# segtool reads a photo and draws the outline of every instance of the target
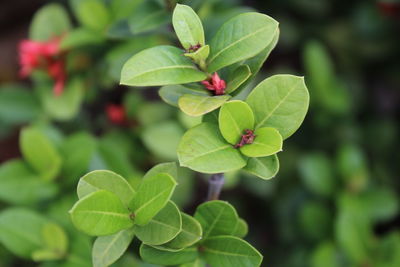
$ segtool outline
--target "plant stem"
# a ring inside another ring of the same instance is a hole
[[[216,173],[218,174],[214,174],[210,177],[209,182],[208,192],[207,201],[220,199],[219,198],[221,191],[224,184],[224,174],[222,173]]]

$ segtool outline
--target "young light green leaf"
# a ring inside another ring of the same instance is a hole
[[[254,132],[255,137],[253,143],[242,146],[240,150],[243,154],[249,157],[264,157],[272,155],[282,150],[282,146],[283,142],[282,137],[279,132],[275,128],[267,127],[259,128]]]
[[[164,173],[160,173],[148,178],[144,179],[139,186],[136,194],[131,201],[129,205],[130,210],[134,213],[135,219],[135,224],[142,226],[147,224],[159,211],[163,209],[168,202],[177,184],[175,180],[168,174]]]
[[[66,254],[68,249],[68,237],[66,233],[63,228],[62,228],[58,225],[54,223],[48,223],[43,226],[41,233],[42,233],[42,241],[43,239],[45,249],[51,252],[53,252],[56,258],[59,259],[63,258]]]
[[[144,244],[153,245],[160,245],[168,242],[175,238],[179,233],[182,229],[182,220],[180,212],[177,206],[171,201],[169,201],[164,208],[159,211],[156,216],[151,219],[150,222],[143,226],[135,225],[134,230],[136,235]]]
[[[246,129],[252,130],[254,127],[254,116],[252,111],[248,104],[242,101],[238,100],[234,100],[226,103],[221,107],[219,114],[219,128],[223,137],[224,137],[226,141],[233,145],[237,144],[240,140]]]
[[[113,193],[103,190],[99,190],[87,195],[81,199],[74,205],[70,211],[72,221],[75,227],[89,235],[100,236],[110,235],[133,226],[133,222],[130,217],[130,213],[119,198]]]
[[[67,32],[71,27],[71,25],[68,14],[64,8],[60,5],[55,3],[46,5],[37,11],[34,16],[30,28],[29,33],[30,39],[38,41],[47,41],[55,37],[59,37]]]
[[[172,178],[173,177],[176,181],[178,176],[177,164],[174,162],[168,162],[166,163],[161,163],[156,165],[146,172],[145,177],[144,175],[143,179],[146,179],[158,174],[163,173],[169,174]]]
[[[177,252],[173,252],[161,250],[152,247],[144,244],[142,244],[140,248],[140,255],[143,260],[149,263],[154,264],[165,266],[166,265],[177,265],[194,261],[198,256],[198,252],[196,247],[189,247]]]
[[[204,96],[208,96],[208,93],[204,90],[201,91],[195,90],[190,89],[180,85],[172,85],[168,86],[164,86],[160,88],[159,93],[159,94],[163,101],[173,106],[178,107],[178,102],[180,97],[186,94],[200,95]]]
[[[272,127],[277,129],[284,139],[290,137],[300,126],[304,119],[308,109],[309,101],[309,95],[303,77],[301,77],[290,75],[275,75],[261,82],[249,95],[246,101],[250,106],[254,112],[256,123],[256,128],[265,127]]]
[[[200,116],[210,112],[218,108],[226,102],[231,96],[226,95],[216,96],[207,96],[188,94],[186,94],[179,98],[178,103],[179,107],[182,111],[188,115],[193,116]]]
[[[192,59],[193,61],[194,62],[201,67],[203,63],[204,65],[208,57],[210,52],[210,48],[209,45],[204,45],[206,46],[203,46],[196,51],[195,52],[187,53],[184,54],[185,56]]]
[[[279,170],[279,161],[277,156],[276,154],[271,156],[266,157],[254,158],[249,158],[247,165],[242,169],[244,170],[263,179],[269,179],[275,177]]]
[[[216,71],[224,67],[249,58],[253,57],[259,53],[272,42],[274,35],[278,28],[278,22],[268,16],[259,13],[249,12],[236,16],[225,23],[219,30],[211,41],[210,45],[211,51],[208,62],[208,71],[211,73]]]
[[[129,228],[121,231],[113,235],[98,237],[93,244],[92,255],[93,267],[107,267],[115,262],[124,254],[134,237],[134,233],[133,228]]]
[[[45,218],[34,212],[27,209],[19,208],[10,208],[2,211],[0,214],[0,241],[2,245],[12,252],[20,257],[27,259],[30,259],[33,252],[43,247],[43,243],[41,233],[43,227],[47,222]]]
[[[233,146],[225,141],[219,132],[218,126],[210,123],[202,123],[199,125],[194,127],[186,132],[182,138],[177,151],[179,160],[181,166],[186,167],[199,172],[208,173],[220,173],[237,170],[245,166],[246,164],[246,160],[239,151],[233,148]]]
[[[237,222],[236,227],[233,233],[231,234],[233,235],[240,238],[244,238],[247,235],[248,231],[248,226],[246,222],[241,218],[239,218]]]
[[[186,5],[177,4],[174,10],[173,15],[172,21],[175,32],[183,47],[187,50],[192,46],[200,44],[201,46],[205,45],[205,40],[203,27],[200,19],[192,8]]]
[[[121,74],[121,84],[133,86],[157,86],[166,85],[181,84],[201,81],[207,78],[206,74],[198,70],[191,60],[185,57],[180,49],[170,46],[156,46],[142,51],[130,58],[123,66]]]
[[[228,82],[226,90],[226,93],[229,94],[233,92],[240,87],[243,83],[247,81],[248,79],[252,74],[249,66],[247,65],[241,65],[238,67],[229,75]]]
[[[58,260],[62,259],[58,254],[53,251],[45,249],[39,249],[41,250],[37,250],[32,253],[32,260],[38,262],[47,261],[51,261]]]
[[[12,160],[4,163],[0,166],[0,199],[5,202],[17,205],[28,205],[49,199],[57,194],[58,189],[56,184],[43,180],[36,174],[33,171],[23,160]]]
[[[194,216],[195,219],[198,220],[202,227],[203,231],[203,240],[207,240],[209,238],[213,236],[226,235],[230,235],[234,233],[236,229],[237,222],[239,218],[235,209],[228,202],[217,200],[206,202],[198,206]]]
[[[167,243],[157,247],[158,249],[165,250],[171,249],[180,250],[184,248],[192,245],[199,241],[202,237],[202,229],[200,223],[194,218],[184,213],[181,213],[182,217],[182,229],[180,233],[173,239]]]
[[[203,259],[201,258],[197,258],[195,261],[183,264],[178,267],[205,267],[207,266]]]
[[[21,151],[25,159],[34,170],[37,171],[44,180],[51,180],[55,178],[58,174],[60,170],[61,164],[61,158],[58,152],[53,145],[46,135],[39,130],[33,127],[29,127],[22,130],[20,138],[20,143]]]
[[[120,198],[123,203],[127,206],[133,197],[135,192],[127,181],[121,176],[113,172],[106,170],[97,170],[89,173],[82,177],[79,181],[77,189],[77,193],[79,198],[83,198],[89,194],[99,190],[105,190],[113,193]]]
[[[202,253],[207,263],[212,266],[227,267],[235,266],[240,267],[256,267],[260,266],[263,258],[261,254],[253,247],[245,241],[236,237],[230,236],[218,236],[209,238],[202,243],[203,252]]]

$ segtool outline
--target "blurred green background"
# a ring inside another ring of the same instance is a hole
[[[399,123],[398,119],[400,96],[400,2],[393,0],[248,0],[192,0],[183,2],[195,8],[204,22],[207,38],[211,37],[220,24],[237,13],[255,9],[278,20],[280,24],[280,40],[258,76],[258,81],[276,73],[304,74],[311,98],[310,110],[300,130],[287,141],[283,152],[279,154],[281,165],[279,174],[268,182],[242,173],[229,173],[221,198],[230,201],[249,225],[249,240],[264,256],[263,266],[290,267],[400,267],[400,233],[399,194],[400,188]],[[67,8],[74,27],[91,27],[90,15],[102,13],[95,9],[89,10],[89,19],[69,1],[14,0],[0,3],[0,197],[0,213],[11,207],[26,207],[62,225],[72,241],[83,245],[70,245],[70,254],[79,255],[81,262],[33,263],[0,244],[0,267],[19,266],[90,266],[90,240],[70,226],[67,212],[76,199],[74,189],[80,176],[93,169],[109,169],[124,175],[134,185],[144,172],[156,163],[176,160],[175,149],[184,130],[199,122],[160,101],[156,89],[138,90],[118,86],[119,70],[128,57],[144,48],[162,43],[176,43],[169,31],[168,19],[160,15],[149,22],[143,14],[116,6],[114,10],[124,21],[109,19],[96,40],[88,43],[71,45],[67,60],[71,78],[76,80],[63,98],[55,101],[49,90],[49,83],[38,74],[30,80],[21,80],[18,75],[19,70],[17,49],[19,41],[27,38],[32,17],[38,9],[48,3],[60,3]],[[60,154],[62,165],[58,176],[46,190],[20,171],[15,180],[9,162],[20,158],[19,137],[21,129],[32,124],[41,131]],[[182,168],[180,187],[174,198],[185,211],[191,212],[205,199],[207,188],[206,178]],[[127,120],[123,125],[112,123],[107,116],[106,107],[111,104],[124,106]],[[126,257],[114,266],[144,266],[131,249]],[[162,7],[163,1],[151,0]],[[98,0],[108,5],[114,1]],[[123,6],[128,2],[117,0]],[[96,26],[100,21],[94,17]],[[29,190],[20,189],[29,185]]]

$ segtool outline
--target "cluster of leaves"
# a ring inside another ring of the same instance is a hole
[[[259,266],[263,257],[250,245],[240,238],[245,236],[247,232],[247,225],[237,214],[235,209],[225,201],[210,201],[203,204],[198,207],[193,217],[180,211],[176,204],[170,199],[176,185],[177,168],[175,163],[164,163],[155,166],[146,173],[135,191],[124,178],[110,171],[93,171],[82,177],[79,182],[77,192],[80,199],[70,211],[73,224],[80,230],[92,236],[99,236],[94,243],[92,253],[93,264],[97,267],[110,265],[122,256],[135,236],[142,242],[140,249],[140,255],[147,262],[160,265],[178,265],[183,264],[201,266],[207,263],[213,266],[229,266],[233,262],[237,262],[238,266]]]
[[[180,142],[177,153],[181,165],[202,173],[221,173],[243,169],[264,179],[272,178],[280,168],[276,153],[282,150],[282,141],[292,135],[300,126],[308,109],[309,96],[303,78],[290,75],[277,75],[265,80],[256,87],[247,98],[246,102],[238,100],[228,101],[242,86],[250,81],[258,71],[276,44],[279,34],[277,22],[266,15],[255,13],[245,13],[234,17],[222,25],[208,45],[206,44],[201,20],[189,6],[177,5],[173,14],[173,25],[178,38],[186,52],[171,46],[157,46],[140,52],[129,59],[122,68],[121,83],[132,86],[154,86],[167,85],[160,89],[160,95],[166,102],[179,107],[182,111],[191,116],[203,116],[202,123],[187,131]],[[223,95],[214,95],[209,91],[193,83],[206,80],[211,74],[220,70],[227,81],[226,90]],[[246,131],[251,132],[253,139],[238,149],[238,145]]]

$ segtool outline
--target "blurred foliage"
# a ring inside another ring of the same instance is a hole
[[[263,78],[279,72],[304,74],[311,95],[311,109],[301,130],[292,137],[281,154],[280,172],[273,180],[263,181],[243,172],[229,173],[222,198],[229,200],[250,225],[248,238],[265,255],[264,266],[317,267],[400,267],[399,196],[399,155],[395,149],[399,147],[397,114],[399,105],[400,64],[399,2],[386,0],[370,1],[287,0],[283,1],[188,0],[180,1],[196,9],[204,23],[208,40],[225,20],[244,11],[257,10],[280,20],[280,40],[258,77]],[[143,173],[156,163],[176,160],[176,146],[183,132],[200,122],[159,101],[155,88],[138,92],[118,85],[121,66],[132,55],[145,48],[160,44],[178,43],[172,37],[169,23],[171,6],[175,1],[82,0],[63,3],[68,15],[56,4],[49,5],[54,11],[47,11],[53,23],[45,23],[36,15],[30,28],[30,37],[40,39],[54,31],[69,29],[62,42],[62,47],[67,50],[66,59],[69,79],[63,95],[58,98],[53,95],[49,78],[39,71],[33,74],[31,84],[2,84],[0,91],[0,123],[1,151],[6,155],[9,150],[14,158],[8,158],[0,167],[0,267],[18,266],[67,267],[91,266],[91,240],[73,228],[67,213],[77,198],[73,190],[81,175],[94,169],[108,169],[123,175],[135,187]],[[53,260],[42,263],[32,263],[29,253],[45,249],[38,244],[23,251],[14,250],[12,242],[19,241],[12,234],[33,241],[43,239],[41,227],[49,224],[56,225],[48,231],[65,232],[69,244],[66,252],[59,254],[36,254]],[[181,178],[174,199],[184,210],[190,211],[205,198],[206,183],[191,171],[181,168]],[[126,119],[123,125],[113,124],[105,112],[107,104],[117,104],[125,107]],[[23,219],[19,225],[10,225],[8,216],[34,217],[38,231],[26,233]],[[113,266],[153,266],[143,263],[130,251]],[[26,131],[35,131],[31,141],[23,142]],[[37,155],[29,154],[30,145],[40,146]]]

